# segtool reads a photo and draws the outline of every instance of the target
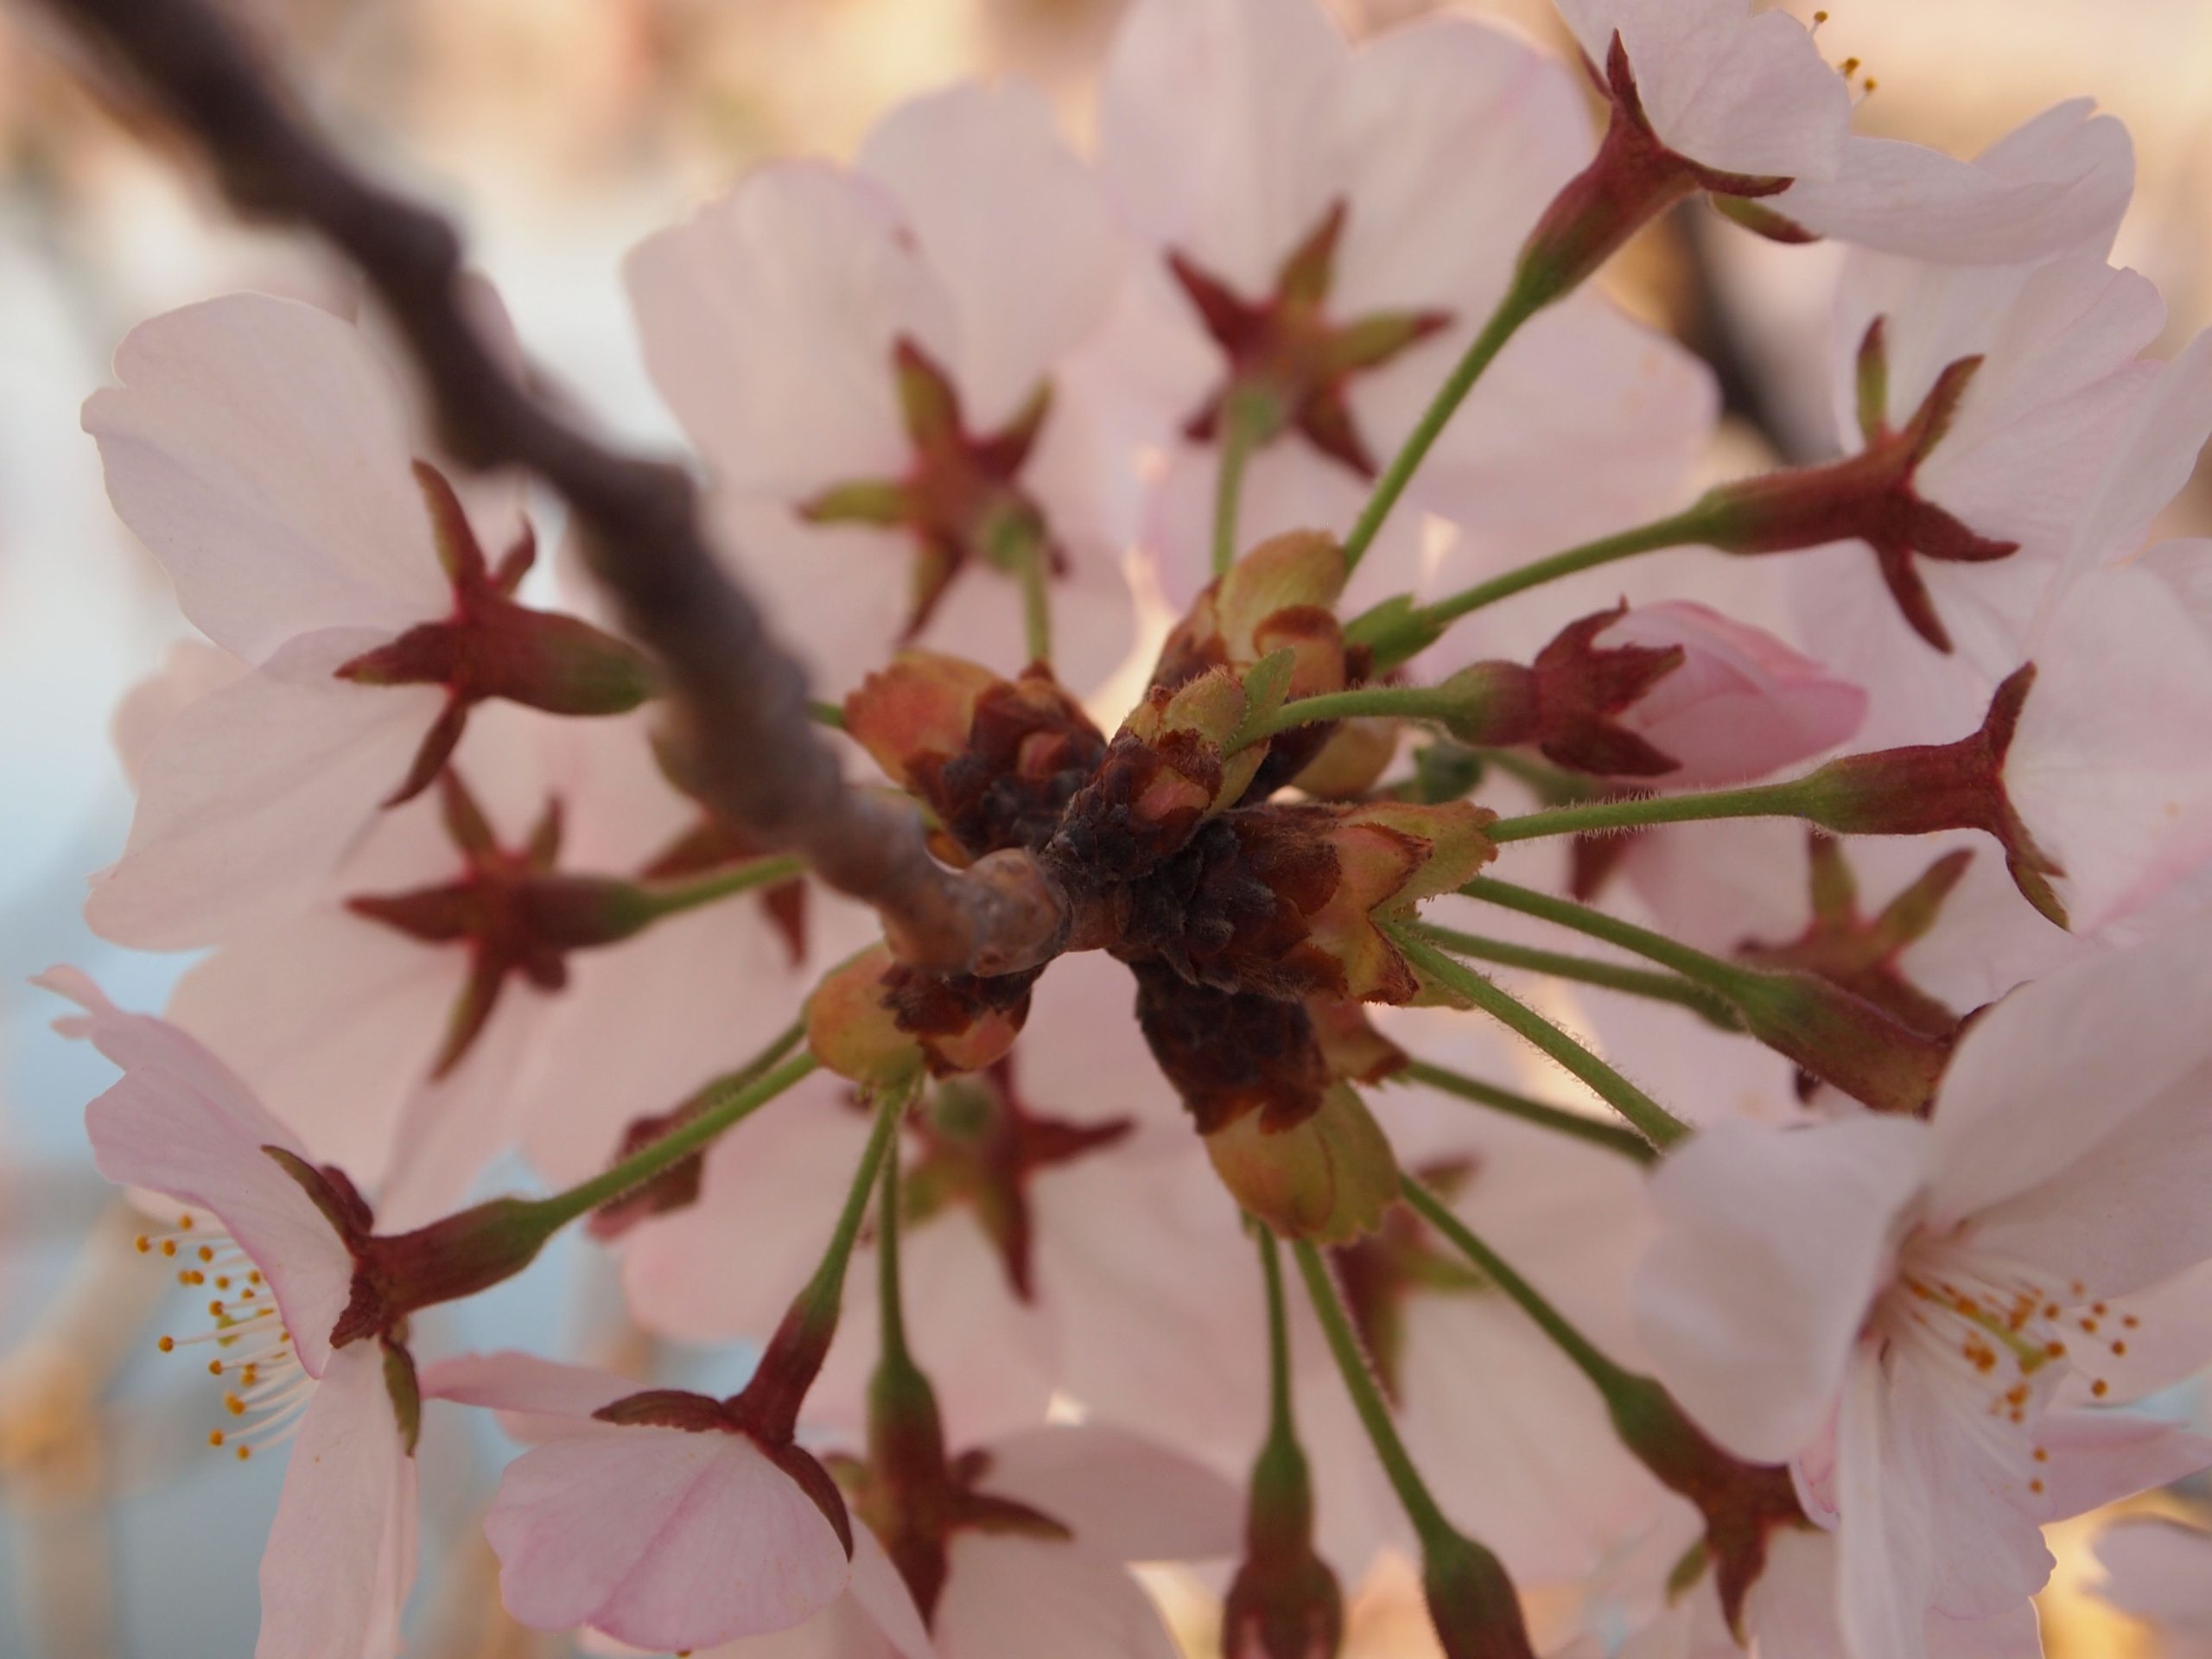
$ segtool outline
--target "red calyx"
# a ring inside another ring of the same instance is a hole
[[[1959,849],[1941,857],[1870,919],[1860,912],[1855,880],[1836,839],[1815,830],[1809,833],[1813,916],[1796,939],[1773,944],[1747,939],[1736,949],[1737,958],[1758,968],[1812,973],[1865,1001],[1922,1036],[1948,1043],[1960,1029],[1960,1017],[1941,1001],[1911,983],[1898,964],[1903,952],[1930,931],[1948,896],[1972,860],[1971,849]]]
[[[899,1571],[926,1625],[931,1627],[949,1570],[949,1542],[961,1530],[1065,1541],[1072,1535],[1066,1525],[1026,1504],[979,1490],[990,1473],[990,1454],[979,1449],[949,1458],[934,1393],[925,1376],[909,1361],[887,1360],[870,1381],[868,1462],[839,1459],[839,1472],[856,1509]]]
[[[421,744],[407,775],[385,804],[397,805],[420,793],[438,776],[465,731],[468,711],[477,702],[496,697],[563,715],[600,715],[627,712],[655,694],[655,675],[650,661],[632,646],[575,617],[524,608],[512,597],[535,558],[535,540],[528,527],[495,568],[490,566],[451,485],[435,466],[417,460],[413,467],[431,519],[439,556],[453,585],[453,609],[446,619],[412,626],[391,642],[342,664],[334,677],[368,685],[437,684],[447,688],[446,705]]]
[[[1700,191],[1726,198],[1758,198],[1778,194],[1795,181],[1789,177],[1731,174],[1701,166],[1663,145],[1649,122],[1623,41],[1617,31],[1610,45],[1603,75],[1585,60],[1592,79],[1610,105],[1610,120],[1597,155],[1584,171],[1562,188],[1533,232],[1521,255],[1518,283],[1539,303],[1565,294],[1590,276],[1640,228],[1673,203]]]
[[[901,1206],[909,1221],[921,1221],[953,1204],[967,1205],[999,1255],[1010,1287],[1022,1302],[1033,1300],[1033,1234],[1029,1188],[1037,1175],[1116,1144],[1133,1132],[1135,1121],[1125,1116],[1088,1126],[1042,1116],[1032,1111],[1016,1088],[1010,1056],[971,1076],[944,1082],[908,1120],[921,1141],[921,1153],[908,1164],[902,1181]]]
[[[1339,323],[1326,315],[1335,259],[1348,209],[1338,200],[1279,269],[1272,293],[1259,301],[1247,300],[1179,251],[1166,256],[1171,271],[1228,361],[1223,385],[1185,425],[1185,435],[1200,442],[1214,440],[1234,404],[1237,418],[1257,418],[1262,442],[1295,429],[1319,449],[1364,477],[1374,477],[1377,465],[1351,414],[1345,391],[1353,375],[1381,366],[1450,324],[1450,313],[1430,310],[1385,311]]]
[[[773,1420],[752,1403],[753,1389],[725,1400],[676,1389],[647,1390],[617,1400],[593,1414],[597,1420],[620,1426],[666,1427],[690,1433],[741,1433],[753,1440],[760,1451],[806,1494],[830,1523],[849,1558],[854,1548],[851,1523],[842,1494],[823,1464],[793,1443],[791,1426]],[[761,1363],[764,1372],[770,1362],[765,1356]]]
[[[452,882],[391,894],[356,896],[346,900],[348,910],[430,944],[466,944],[470,954],[469,978],[452,1013],[432,1076],[444,1077],[458,1064],[486,1024],[510,977],[518,974],[544,990],[558,990],[566,985],[568,952],[624,940],[650,924],[656,913],[645,889],[620,880],[562,874],[555,868],[562,835],[558,802],[550,803],[527,843],[518,849],[504,849],[463,781],[449,770],[440,777],[444,822],[465,867]]]
[[[1573,622],[1542,648],[1529,668],[1502,661],[1478,663],[1452,676],[1441,689],[1457,695],[1459,705],[1444,717],[1446,727],[1460,741],[1484,747],[1533,746],[1554,763],[1580,772],[1611,777],[1655,777],[1678,768],[1679,762],[1616,720],[1686,659],[1682,646],[1599,646],[1596,637],[1626,613],[1625,603]]]
[[[1866,331],[1859,353],[1860,423],[1866,444],[1859,454],[1821,466],[1786,470],[1720,487],[1706,498],[1719,527],[1710,543],[1726,552],[1755,554],[1801,550],[1845,540],[1861,540],[1872,550],[1886,585],[1908,622],[1931,645],[1948,653],[1953,644],[1914,562],[1915,556],[1974,563],[2004,558],[2017,551],[2019,543],[1982,537],[1950,513],[1920,497],[1913,485],[1917,468],[1942,438],[1983,359],[1972,355],[1950,363],[1904,427],[1891,429],[1883,406],[1886,381],[1884,319],[1877,318]]]
[[[1052,536],[1042,510],[1019,482],[1052,407],[1050,383],[1041,384],[1008,423],[994,433],[976,434],[969,428],[957,390],[944,368],[911,339],[901,335],[893,347],[892,367],[912,458],[906,474],[897,478],[860,480],[831,486],[798,506],[799,516],[811,523],[863,524],[908,531],[916,549],[906,638],[912,640],[926,626],[950,585],[964,567],[979,559],[1011,572],[1032,557],[1044,557],[1054,575],[1065,570],[1066,559]]]
[[[1605,1389],[1611,1416],[1624,1444],[1662,1483],[1697,1506],[1706,1522],[1706,1547],[1713,1564],[1721,1605],[1731,1629],[1741,1638],[1744,1599],[1764,1571],[1770,1534],[1777,1527],[1806,1524],[1787,1468],[1745,1463],[1719,1448],[1692,1422],[1662,1387],[1652,1379],[1624,1374]]]
[[[2064,874],[2062,867],[2038,847],[2009,799],[2004,779],[2004,765],[2036,672],[2031,663],[2015,671],[1996,689],[1983,724],[1974,734],[1950,744],[1912,747],[1840,758],[1803,779],[1803,816],[1827,829],[1844,834],[1921,835],[1948,830],[1977,829],[1995,837],[2005,849],[2008,870],[2024,897],[2057,926],[2067,926],[2066,913],[2049,880]]]
[[[1313,1500],[1306,1459],[1294,1440],[1281,1433],[1271,1438],[1255,1462],[1251,1479],[1246,1526],[1246,1553],[1224,1600],[1221,1649],[1225,1659],[1333,1659],[1341,1646],[1344,1621],[1343,1599],[1336,1575],[1313,1549]]]

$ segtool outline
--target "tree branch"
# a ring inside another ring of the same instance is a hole
[[[955,874],[929,856],[918,817],[900,804],[846,786],[836,756],[810,730],[804,674],[715,558],[701,524],[695,485],[680,466],[613,451],[552,411],[493,359],[460,303],[461,240],[448,222],[364,178],[287,102],[246,42],[202,0],[47,0],[51,9],[125,72],[146,98],[203,146],[228,197],[241,214],[315,231],[349,257],[392,314],[430,391],[448,448],[475,467],[515,465],[536,474],[566,499],[576,517],[594,573],[615,597],[632,632],[659,658],[703,798],[768,849],[799,852],[830,885],[877,908],[894,951],[914,964],[944,972],[1005,973],[1044,962],[1061,946],[1068,925],[1065,897],[1025,852],[1001,852]]]

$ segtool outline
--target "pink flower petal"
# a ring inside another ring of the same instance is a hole
[[[301,1421],[260,1572],[262,1618],[255,1659],[390,1659],[400,1651],[400,1623],[416,1572],[417,1469],[404,1446],[385,1378],[381,1345],[363,1341],[333,1354]]]
[[[361,626],[391,632],[442,613],[450,598],[410,462],[414,453],[397,384],[352,325],[305,303],[238,293],[170,312],[134,328],[116,353],[121,387],[96,392],[85,406],[84,426],[99,442],[115,508],[168,570],[184,612],[213,639],[246,662],[259,664],[289,638],[319,629]]]
[[[401,782],[444,696],[438,687],[368,687],[332,678],[334,668],[384,638],[359,629],[338,629],[291,639],[258,671],[194,702],[163,727],[144,767],[139,806],[122,861],[95,879],[86,919],[102,936],[143,949],[181,949],[233,938],[305,906],[327,883],[349,846],[372,823],[380,802]]]
[[[1067,1543],[1014,1535],[956,1533],[950,1551],[950,1574],[938,1609],[933,1634],[942,1659],[1004,1659],[1012,1655],[1050,1654],[1053,1659],[1176,1659],[1179,1649],[1153,1603],[1124,1567],[1107,1557]]]
[[[86,1128],[100,1173],[118,1185],[148,1188],[214,1215],[269,1280],[303,1367],[320,1376],[331,1356],[327,1336],[349,1300],[354,1266],[349,1251],[307,1192],[263,1147],[274,1145],[312,1163],[312,1158],[220,1061],[185,1033],[161,1020],[123,1013],[74,969],[55,969],[37,982],[78,1003],[88,1012],[55,1022],[64,1034],[88,1038],[124,1075],[86,1108]]]
[[[1070,1528],[1084,1549],[1128,1561],[1195,1560],[1230,1555],[1242,1546],[1243,1504],[1239,1492],[1219,1475],[1139,1436],[1107,1427],[1044,1427],[993,1442],[980,1490],[1030,1505]]]
[[[1916,1122],[1868,1116],[1802,1130],[1764,1130],[1726,1121],[1703,1131],[1662,1161],[1650,1185],[1661,1228],[1637,1285],[1639,1325],[1661,1375],[1688,1411],[1729,1449],[1756,1462],[1784,1462],[1810,1441],[1827,1413],[1868,1307],[1888,1272],[1892,1229],[1924,1178],[1929,1154],[1927,1130]]]
[[[879,123],[862,146],[858,164],[896,198],[923,255],[950,297],[958,343],[949,367],[963,395],[963,412],[972,429],[995,430],[1014,416],[1058,361],[1097,328],[1118,287],[1126,251],[1097,181],[1059,138],[1050,105],[1035,91],[1015,83],[990,86],[970,83],[908,102]]]
[[[497,1411],[502,1428],[516,1439],[532,1442],[591,1432],[592,1414],[639,1389],[636,1379],[592,1368],[566,1364],[512,1350],[458,1356],[424,1369],[419,1377],[423,1396]]]
[[[838,1535],[814,1502],[742,1433],[601,1425],[594,1432],[542,1444],[510,1465],[486,1522],[486,1532],[502,1563],[501,1593],[511,1613],[532,1629],[559,1630],[588,1624],[649,1650],[702,1648],[733,1637],[790,1629],[828,1606],[846,1588],[850,1569]]]

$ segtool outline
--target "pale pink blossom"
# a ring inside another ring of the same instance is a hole
[[[1903,571],[1879,576],[1859,543],[1789,555],[1788,578],[1806,641],[1819,657],[1875,691],[1866,737],[1873,745],[1927,741],[1939,722],[1968,714],[2019,661],[2037,615],[2062,582],[2095,558],[2080,550],[2084,540],[2127,540],[2126,554],[2138,550],[2152,510],[2180,486],[2175,467],[2212,367],[2212,353],[2193,353],[2169,365],[2144,355],[2163,328],[2166,309],[2148,281],[2085,252],[2034,265],[1965,269],[1862,253],[1847,262],[1838,298],[1830,384],[1839,435],[1848,451],[1866,446],[1868,415],[1902,431],[1949,376],[1968,375],[1946,429],[1913,467],[1908,490],[1986,543],[2013,545],[2003,556],[1967,562],[1906,555]],[[1922,631],[1956,647],[1948,655],[1922,650],[1897,626],[1892,598],[1910,600],[1916,587],[1936,620]],[[1858,370],[1872,343],[1885,369],[1879,409],[1860,410]],[[2212,414],[2205,409],[2185,452],[2192,459]]]
[[[2212,1255],[2212,1233],[2194,1196],[2212,1165],[2202,1103],[2211,1077],[2202,1033],[2171,1014],[2204,981],[2212,957],[2201,930],[2180,929],[2145,945],[2084,962],[2015,991],[1967,1028],[1929,1121],[1859,1116],[1796,1131],[1719,1124],[1668,1157],[1652,1183],[1662,1230],[1638,1286],[1639,1319],[1662,1378],[1708,1431],[1739,1456],[1794,1460],[1808,1512],[1838,1526],[1840,1624],[1854,1659],[1908,1659],[1924,1649],[1928,1611],[1975,1618],[2007,1612],[2041,1586],[2049,1567],[2039,1524],[2126,1491],[2162,1483],[2212,1461],[2212,1446],[2150,1421],[2080,1408],[2139,1394],[2134,1336],[2148,1316],[2133,1300]]]
[[[1117,664],[1134,642],[1132,601],[1119,564],[1129,511],[1111,480],[1124,462],[1070,359],[1102,321],[1122,281],[1122,239],[1096,183],[1054,131],[1050,107],[1033,90],[962,86],[901,106],[870,135],[854,170],[812,162],[770,163],[631,255],[627,276],[648,368],[715,475],[728,554],[810,663],[819,690],[834,696],[908,638],[1012,671],[1025,659],[1019,560],[1040,552],[1052,563],[1055,662],[1070,683],[1085,687]]]
[[[501,1564],[501,1599],[518,1621],[537,1630],[591,1629],[651,1651],[704,1648],[737,1636],[791,1630],[836,1602],[854,1579],[842,1503],[834,1520],[821,1497],[786,1467],[807,1454],[765,1446],[703,1395],[639,1392],[626,1379],[508,1353],[449,1361],[424,1374],[426,1394],[496,1410],[533,1447],[508,1465],[484,1526]]]
[[[2092,1548],[2104,1576],[2090,1588],[2101,1599],[2153,1627],[2161,1637],[2158,1651],[2167,1659],[2200,1659],[2212,1651],[2212,1532],[2164,1517],[2141,1516],[2118,1520],[2100,1534]]]
[[[1867,696],[1861,688],[1826,673],[1821,665],[1767,633],[1694,602],[1669,602],[1630,609],[1598,635],[1601,649],[1625,645],[1684,651],[1683,659],[1616,720],[1679,763],[1655,780],[1669,788],[1699,788],[1758,777],[1823,753],[1851,739],[1864,714]]]
[[[1616,41],[1643,122],[1662,149],[1713,175],[1698,181],[1725,197],[1751,197],[1747,216],[1754,225],[1794,236],[1830,236],[1916,257],[1964,264],[1995,264],[2038,257],[2093,240],[2107,246],[2133,187],[2133,146],[2118,120],[2094,115],[2088,100],[2074,100],[2044,112],[1969,162],[1914,143],[1853,134],[1848,78],[1824,61],[1812,31],[1780,8],[1753,7],[1743,0],[1561,0],[1560,10],[1592,67],[1618,97],[1622,79],[1613,73]]]
[[[179,980],[168,1014],[245,1076],[273,1111],[364,1181],[383,1186],[382,1211],[392,1226],[420,1225],[457,1203],[491,1160],[519,1140],[548,1179],[571,1182],[605,1166],[633,1121],[672,1109],[703,1083],[744,1063],[798,1014],[807,961],[832,961],[860,944],[865,913],[810,885],[801,899],[802,953],[752,893],[659,919],[631,937],[562,955],[563,982],[552,985],[499,957],[490,937],[425,938],[361,909],[402,895],[444,890],[480,878],[482,861],[459,845],[443,790],[384,813],[317,897],[281,924],[213,951]],[[642,716],[574,721],[498,705],[479,715],[455,755],[455,773],[505,854],[518,855],[551,823],[559,828],[552,874],[633,880],[703,822],[702,811],[658,774]]]
[[[1100,952],[1063,957],[1038,983],[1024,1033],[1003,1066],[939,1084],[910,1118],[905,1141],[906,1318],[918,1361],[937,1382],[949,1431],[957,1440],[983,1440],[1039,1421],[1057,1386],[1117,1420],[1163,1424],[1181,1445],[1215,1443],[1244,1427],[1243,1403],[1209,1383],[1224,1352],[1259,1353],[1261,1325],[1233,1211],[1137,1029],[1128,972]],[[698,1204],[639,1228],[624,1243],[624,1283],[632,1313],[649,1330],[692,1343],[766,1336],[782,1313],[782,1300],[817,1259],[869,1127],[842,1081],[819,1074],[764,1108],[707,1155]],[[877,1341],[873,1245],[865,1240],[855,1255],[842,1333],[810,1396],[812,1410],[827,1424],[858,1427]],[[752,1265],[742,1276],[701,1271],[702,1262],[741,1259]],[[996,1154],[1019,1151],[994,1174]]]
[[[109,1179],[184,1208],[159,1253],[183,1262],[223,1310],[207,1342],[232,1391],[233,1414],[256,1421],[215,1440],[243,1455],[280,1437],[295,1442],[261,1572],[262,1618],[256,1659],[290,1659],[310,1653],[333,1659],[389,1659],[399,1652],[399,1623],[416,1570],[416,1469],[411,1425],[403,1428],[387,1381],[384,1344],[363,1339],[334,1350],[330,1336],[353,1295],[354,1258],[338,1230],[268,1147],[311,1165],[303,1146],[213,1054],[167,1021],[122,1013],[75,969],[55,969],[39,982],[86,1010],[56,1022],[64,1033],[89,1039],[124,1075],[87,1108],[86,1126],[98,1167]]]
[[[183,613],[241,670],[232,677],[194,671],[206,693],[173,709],[139,766],[141,803],[122,861],[96,879],[87,917],[106,936],[144,948],[178,948],[243,936],[305,903],[375,817],[378,804],[423,783],[465,717],[468,701],[443,683],[368,667],[420,627],[455,618],[461,588],[505,578],[467,570],[462,543],[499,562],[523,531],[512,480],[452,487],[420,475],[406,393],[359,327],[301,302],[240,293],[185,308],[140,325],[118,349],[118,386],[96,392],[85,406],[85,426],[99,442],[114,507],[170,575]],[[619,643],[497,600],[525,628],[563,630],[558,648],[612,652],[629,674],[643,668]],[[570,693],[544,679],[474,695],[522,696],[558,707]]]
[[[1386,33],[1355,51],[1314,0],[1143,0],[1126,15],[1102,88],[1100,168],[1120,204],[1153,245],[1096,355],[1158,435],[1192,427],[1233,379],[1238,360],[1194,300],[1210,282],[1262,322],[1286,315],[1281,287],[1294,260],[1326,274],[1319,307],[1281,365],[1244,365],[1287,401],[1281,429],[1249,464],[1238,537],[1245,547],[1281,529],[1348,526],[1366,499],[1369,475],[1400,446],[1459,353],[1506,290],[1516,251],[1553,195],[1588,159],[1593,142],[1573,75],[1516,35],[1465,17],[1438,18]],[[1713,417],[1711,378],[1675,345],[1585,296],[1526,324],[1453,421],[1355,580],[1347,613],[1395,591],[1462,584],[1489,564],[1539,555],[1648,514],[1677,493]],[[1205,582],[1217,448],[1211,434],[1174,443],[1150,506],[1145,536],[1174,601]],[[1421,507],[1464,527],[1445,573],[1422,569]]]
[[[1851,113],[1850,95],[1803,24],[1781,10],[1754,9],[1744,0],[1560,0],[1560,11],[1590,61],[1603,68],[1618,37],[1650,125],[1661,144],[1700,167],[1751,177],[1826,181],[1840,171]]]

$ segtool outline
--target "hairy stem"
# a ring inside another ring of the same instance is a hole
[[[1476,971],[1445,955],[1425,939],[1423,929],[1418,924],[1390,925],[1385,929],[1412,964],[1514,1031],[1586,1084],[1654,1146],[1663,1149],[1687,1135],[1689,1128],[1580,1043]]]
[[[1570,1111],[1418,1059],[1412,1059],[1394,1077],[1422,1084],[1502,1113],[1600,1146],[1644,1164],[1653,1162],[1656,1155],[1651,1144],[1634,1131]]]
[[[1686,977],[1529,946],[1424,923],[1424,934],[1433,943],[1457,956],[1524,969],[1677,1005],[1691,1010],[1715,1027],[1730,1031],[1740,1030],[1743,1022],[1720,995]]]
[[[1483,373],[1522,323],[1560,294],[1532,279],[1523,269],[1440,389],[1379,480],[1343,545],[1347,569],[1356,569],[1400,498],[1452,418]]]
[[[1676,823],[1764,817],[1805,817],[1807,803],[1796,779],[1779,783],[1725,790],[1622,798],[1560,806],[1496,822],[1484,830],[1491,841],[1503,842],[1548,836],[1631,830]]]

